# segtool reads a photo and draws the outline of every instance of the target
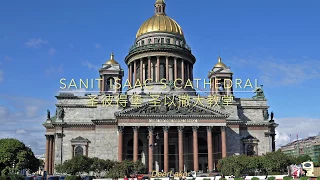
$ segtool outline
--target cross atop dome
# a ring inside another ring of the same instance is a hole
[[[155,5],[155,14],[160,14],[165,15],[165,9],[166,5],[164,0],[156,0]]]

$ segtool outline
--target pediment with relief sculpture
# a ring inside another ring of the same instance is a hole
[[[165,98],[159,99],[159,103],[155,104],[154,102],[150,101],[137,106],[128,108],[114,114],[117,117],[135,117],[133,116],[142,117],[166,117],[170,116],[181,117],[199,117],[222,118],[228,118],[229,114],[224,112],[217,108],[214,108],[202,105],[190,100],[189,102],[184,105],[179,105],[179,101],[178,97],[173,95],[171,98],[170,103],[167,103]]]

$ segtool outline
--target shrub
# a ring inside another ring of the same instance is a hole
[[[301,177],[298,179],[303,180],[308,180],[310,178],[303,176],[305,177]]]
[[[0,180],[23,180],[26,178],[23,176],[14,174],[10,174],[12,175],[0,176]]]
[[[211,178],[203,178],[203,180],[211,180]]]
[[[218,180],[226,180],[226,178],[221,178]]]
[[[285,176],[284,175],[283,180],[292,180],[293,178],[289,176]]]
[[[252,179],[250,180],[261,180],[257,177],[252,177]]]
[[[320,180],[320,177],[317,177],[317,180]]]
[[[81,180],[83,179],[79,176],[68,176],[64,179],[67,180]]]
[[[276,178],[274,177],[268,177],[268,180],[276,180]]]
[[[236,177],[238,178],[234,178],[234,180],[244,180],[242,178]]]

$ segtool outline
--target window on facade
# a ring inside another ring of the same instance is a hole
[[[252,145],[248,145],[247,148],[247,154],[248,156],[252,156],[255,155],[254,148],[254,146]]]
[[[148,64],[146,64],[145,67],[144,76],[145,74],[145,79],[148,79],[149,78],[148,73]]]
[[[144,44],[144,40],[142,40],[141,43],[142,47]]]
[[[160,79],[167,78],[165,77],[166,73],[165,64],[164,63],[160,63]]]
[[[167,38],[166,41],[167,44],[170,44],[170,38]]]
[[[151,40],[152,41],[149,37],[148,42],[148,44],[151,44]]]
[[[163,45],[164,41],[164,38],[161,38],[161,42]]]
[[[154,43],[158,43],[158,38],[154,38]]]
[[[81,146],[77,146],[75,149],[75,156],[79,155],[83,155],[83,148]]]
[[[140,79],[140,64],[136,69],[136,79]],[[140,80],[140,82],[141,82],[141,81]]]
[[[106,80],[106,91],[112,90],[114,88],[115,82],[114,78],[110,77]]]
[[[156,80],[156,66],[154,64],[152,68],[153,70],[153,72],[152,77],[153,75],[152,80],[154,83]]]

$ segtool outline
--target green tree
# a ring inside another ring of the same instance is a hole
[[[1,175],[5,175],[11,173],[15,173],[23,169],[27,169],[31,172],[36,172],[38,169],[40,165],[40,161],[34,156],[34,154],[30,148],[25,146],[25,144],[16,139],[8,138],[4,138],[6,139],[0,139],[0,163]]]
[[[273,171],[281,172],[285,172],[287,170],[287,166],[288,166],[293,163],[292,160],[293,159],[279,150],[277,151],[268,153],[264,156],[262,160],[265,170],[269,173]]]
[[[84,172],[89,173],[90,169],[91,169],[92,159],[82,155],[79,155],[69,160],[67,160],[62,164],[56,166],[56,168],[55,168],[58,173],[65,173],[69,174],[74,175],[82,174]]]
[[[90,168],[95,174],[98,178],[101,178],[101,172],[107,172],[113,167],[114,163],[114,162],[110,160],[106,160],[100,159],[96,157],[92,158],[91,159],[92,163]]]
[[[308,155],[298,155],[300,156],[296,157],[294,163],[296,164],[300,164],[304,162],[312,160],[310,159],[312,158]]]

